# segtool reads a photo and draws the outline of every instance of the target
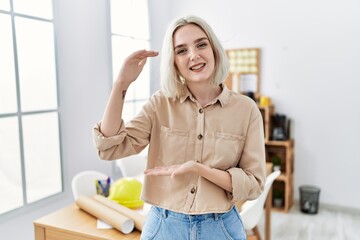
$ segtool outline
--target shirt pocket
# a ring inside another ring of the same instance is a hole
[[[176,164],[185,162],[186,153],[189,135],[189,131],[185,130],[170,128],[163,126],[161,126],[159,153],[160,160],[166,165]]]
[[[214,140],[214,156],[210,166],[219,169],[225,170],[235,166],[237,166],[241,154],[243,149],[246,137],[243,135],[229,134],[231,133],[216,132]]]

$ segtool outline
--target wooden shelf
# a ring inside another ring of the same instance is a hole
[[[283,200],[283,203],[281,207],[275,207],[273,203],[273,210],[285,213],[289,211],[293,203],[293,186],[294,158],[294,150],[293,152],[294,144],[294,140],[292,139],[282,141],[278,141],[270,140],[271,130],[272,132],[271,118],[274,113],[274,105],[268,106],[258,106],[262,114],[264,125],[265,142],[266,156],[266,161],[271,163],[274,156],[280,160],[281,175],[275,180],[273,187],[273,191],[272,196],[280,195]]]
[[[292,138],[291,140],[279,141],[275,141],[271,140],[265,141],[265,145],[274,146],[292,147],[294,143],[294,141]]]
[[[264,133],[265,137],[265,141],[269,141],[270,140],[272,124],[271,123],[271,117],[274,113],[274,106],[272,105],[266,106],[262,106],[258,105],[258,107],[262,115],[263,119]]]
[[[275,179],[279,181],[284,181],[284,182],[288,181],[288,176],[284,174],[282,174]]]

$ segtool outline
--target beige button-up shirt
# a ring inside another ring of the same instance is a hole
[[[228,192],[206,179],[195,174],[176,175],[173,179],[169,176],[145,176],[142,194],[142,199],[146,202],[169,210],[188,214],[219,213],[228,211],[237,200],[255,199],[262,192],[265,180],[265,152],[263,122],[261,114],[255,102],[246,96],[230,91],[224,85],[222,93],[215,99],[204,107],[201,106],[188,90],[179,98],[167,98],[159,91],[153,95],[137,116],[125,125],[123,121],[116,136],[106,137],[101,133],[101,123],[97,124],[93,130],[95,143],[101,159],[112,160],[139,153],[149,144],[147,168],[153,168],[157,166],[180,164],[190,160],[194,160],[208,166],[230,172],[232,182],[232,192]]]

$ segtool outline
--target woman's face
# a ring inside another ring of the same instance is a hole
[[[204,82],[209,81],[212,76],[215,66],[215,62],[213,50],[207,37],[205,33],[201,28],[196,25],[192,24],[188,24],[177,29],[173,36],[175,63],[180,73],[186,80],[187,84]]]

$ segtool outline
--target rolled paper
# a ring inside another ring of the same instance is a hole
[[[139,230],[140,231],[142,231],[143,226],[145,222],[146,216],[142,215],[139,213],[133,210],[115,202],[103,196],[99,195],[97,195],[93,196],[93,198],[100,203],[112,209],[133,220],[135,225],[135,228]]]
[[[79,196],[76,201],[76,203],[79,207],[81,209],[87,212],[97,218],[112,226],[120,231],[125,234],[127,234],[131,232],[134,228],[134,222],[133,220],[110,208],[109,208],[95,200],[90,197],[84,196]]]

